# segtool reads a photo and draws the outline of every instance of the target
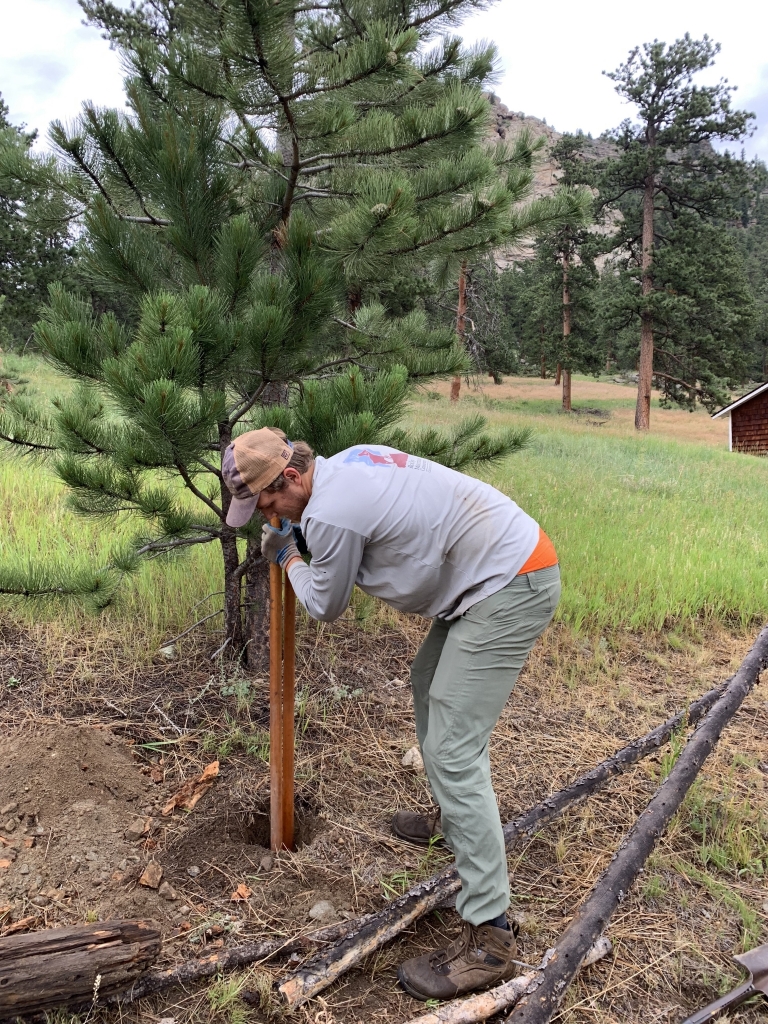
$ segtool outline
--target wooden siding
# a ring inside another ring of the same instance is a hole
[[[753,454],[768,455],[768,390],[746,402],[731,412],[732,447],[734,451],[744,452]]]

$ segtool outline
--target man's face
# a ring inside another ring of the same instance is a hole
[[[285,517],[294,522],[299,521],[311,495],[311,471],[301,475],[296,469],[288,468],[283,473],[286,483],[280,490],[272,491],[264,490],[260,491],[257,508],[268,521],[274,517]]]

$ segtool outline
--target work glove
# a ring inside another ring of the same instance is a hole
[[[295,538],[293,526],[289,519],[284,517],[281,521],[280,529],[265,523],[262,529],[261,551],[263,556],[271,562],[278,564],[281,568],[285,567],[290,559],[294,557],[300,557]]]

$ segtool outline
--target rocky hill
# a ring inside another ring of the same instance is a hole
[[[519,111],[510,111],[495,94],[490,93],[489,98],[492,105],[495,120],[492,126],[491,137],[510,141],[523,130],[527,130],[536,138],[544,135],[546,141],[545,148],[538,157],[535,168],[534,193],[537,197],[549,194],[556,186],[558,175],[558,166],[551,156],[551,149],[563,135],[543,120]],[[514,259],[528,258],[531,254],[530,244],[524,243],[503,256],[497,255],[497,264],[502,266]],[[609,155],[612,149],[611,144],[603,139],[593,139],[589,138],[589,154],[596,159]]]

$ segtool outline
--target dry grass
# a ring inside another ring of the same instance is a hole
[[[133,669],[104,641],[84,646],[80,637],[46,651],[46,626],[5,634],[0,672],[4,726],[45,719],[104,722],[137,740],[172,734],[164,716],[185,726],[185,738],[164,759],[170,785],[194,772],[215,753],[223,755],[221,783],[193,814],[160,834],[158,856],[193,858],[205,868],[183,895],[192,908],[188,933],[169,926],[165,961],[176,962],[222,941],[309,930],[308,908],[326,898],[349,916],[369,911],[443,862],[394,842],[386,824],[395,807],[417,807],[428,798],[425,780],[401,768],[402,753],[415,741],[406,670],[424,631],[419,623],[358,598],[348,616],[331,626],[301,620],[298,668],[297,789],[306,843],[294,854],[280,855],[272,873],[260,872],[257,842],[235,845],[223,834],[233,821],[252,822],[264,811],[268,769],[257,748],[267,714],[265,684],[235,674],[208,676],[202,648],[188,650],[184,661]],[[558,1019],[569,1024],[675,1021],[739,980],[731,954],[766,938],[765,870],[768,865],[768,826],[764,815],[768,746],[764,732],[765,694],[758,689],[741,710],[609,931],[616,953],[578,978]],[[505,820],[547,795],[729,674],[750,645],[750,637],[710,626],[705,630],[641,636],[625,632],[586,639],[556,625],[536,647],[494,734],[491,753],[502,815]],[[557,937],[667,770],[669,751],[662,751],[513,851],[510,860],[514,912],[523,921],[521,959],[534,963]],[[400,1024],[420,1009],[395,986],[398,960],[439,943],[456,929],[455,913],[430,914],[413,932],[376,954],[301,1012],[298,1019],[325,1024],[378,1020]],[[170,1016],[183,1023],[265,1021],[273,1004],[265,997],[262,1008],[242,1003],[239,990],[261,988],[287,970],[284,964],[262,964],[253,972],[193,993],[176,993],[124,1010],[119,1018],[138,1022]],[[247,905],[232,905],[228,894],[244,879],[254,891]],[[74,920],[85,911],[82,901],[61,907],[59,920]],[[746,1007],[729,1019],[747,1024],[760,1020],[756,1009]],[[117,1021],[117,1012],[98,1011],[89,1020]],[[10,691],[3,685],[12,671],[22,683]]]
[[[561,389],[554,386],[554,380],[529,377],[505,377],[502,385],[496,385],[488,378],[477,378],[462,386],[461,400],[481,398],[491,402],[510,402],[534,421],[558,411],[561,401]],[[611,417],[591,416],[593,421],[605,420],[600,424],[601,433],[617,437],[637,437],[634,426],[634,411],[637,391],[635,386],[614,383],[611,378],[598,380],[574,374],[572,390],[572,401],[575,408],[602,407]],[[679,409],[664,409],[658,406],[659,394],[655,390],[652,394],[651,432],[653,436],[670,440],[704,444],[726,450],[728,446],[728,423],[726,419],[712,420],[709,414],[701,408],[692,413]],[[450,391],[450,384],[439,384],[433,389],[447,398]],[[545,414],[541,411],[544,406],[550,407]]]

